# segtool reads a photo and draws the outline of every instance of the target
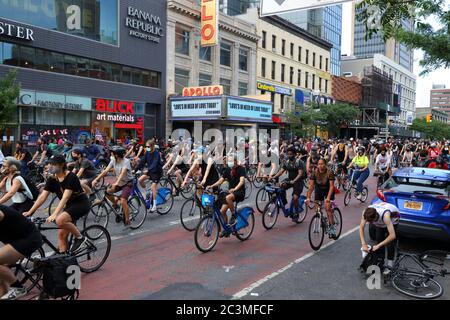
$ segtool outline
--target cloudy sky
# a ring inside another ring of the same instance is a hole
[[[417,93],[416,106],[417,108],[424,107],[429,107],[430,90],[433,84],[445,84],[450,89],[450,69],[441,69],[434,72],[425,77],[419,77],[420,71],[419,62],[422,56],[421,51],[415,51],[414,57],[415,61],[414,72],[417,76]],[[350,33],[351,25],[351,10],[352,6],[350,2],[343,4],[343,21],[342,44],[342,54],[351,55],[351,37]],[[447,0],[447,5],[450,6],[450,0]],[[429,21],[430,23],[435,24],[435,21]]]

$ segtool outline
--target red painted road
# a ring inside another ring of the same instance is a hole
[[[231,296],[244,288],[312,251],[308,239],[308,227],[312,216],[310,212],[304,223],[297,226],[280,215],[277,224],[273,230],[267,231],[262,226],[261,215],[257,212],[254,233],[248,241],[242,243],[234,237],[220,239],[213,252],[202,254],[196,248],[194,242],[194,233],[187,232],[179,225],[167,230],[130,237],[114,241],[109,259],[102,269],[93,274],[83,275],[80,299],[137,299],[148,296],[170,285],[185,283],[198,284],[209,290]],[[337,203],[343,215],[343,234],[359,225],[361,213],[375,194],[375,179],[371,177],[368,182],[370,197],[365,205],[353,198],[349,208],[343,205],[343,193],[337,196]],[[224,266],[234,266],[227,273]],[[336,252],[336,259],[340,254]],[[326,239],[324,244],[331,240]]]

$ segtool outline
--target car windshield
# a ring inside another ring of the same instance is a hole
[[[383,186],[384,189],[394,189],[399,192],[403,192],[419,194],[441,195],[450,196],[450,182],[444,181],[440,181],[425,179],[421,179],[405,177],[391,177]]]

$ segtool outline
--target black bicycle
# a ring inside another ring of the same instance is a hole
[[[196,190],[192,197],[184,202],[181,208],[180,215],[180,220],[182,225],[186,230],[191,232],[194,231],[205,214],[210,214],[213,212],[208,207],[204,207],[201,200],[198,196],[198,192],[200,189],[203,190],[202,187],[196,184]]]
[[[190,199],[193,195],[195,193],[196,185],[195,181],[191,178],[190,178],[188,183],[185,187],[185,188],[178,187],[176,183],[176,176],[174,175],[170,175],[166,177],[165,177],[160,180],[159,185],[164,188],[169,188],[174,196],[180,194],[181,194],[182,197],[186,199]]]

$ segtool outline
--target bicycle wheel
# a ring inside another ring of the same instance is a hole
[[[105,228],[107,228],[109,221],[109,214],[108,209],[105,204],[100,203],[91,207],[91,209],[89,213],[85,216],[83,224],[84,229],[92,225],[100,225],[104,227]]]
[[[50,202],[49,206],[48,207],[48,215],[51,216],[56,209],[59,203],[60,199],[55,195]]]
[[[138,196],[134,196],[128,200],[129,211],[130,217],[130,228],[132,229],[136,229],[140,228],[145,221],[145,220],[147,216],[147,211],[145,207],[145,205],[142,209],[142,204],[140,199]]]
[[[249,180],[245,179],[245,198],[243,199],[247,200],[251,195],[253,190],[253,186],[251,182]]]
[[[344,198],[344,205],[347,206],[349,205],[351,198],[351,189],[350,189],[346,191]]]
[[[305,219],[306,219],[308,211],[308,206],[306,206],[302,212],[299,212],[299,216],[297,220],[297,224],[303,223]]]
[[[195,194],[196,190],[195,183],[192,181],[188,183],[185,188],[181,190],[181,194],[184,199],[190,199]]]
[[[325,230],[324,230],[322,225],[321,216],[317,213],[312,219],[309,228],[309,241],[312,249],[316,251],[320,249],[322,245],[324,238]]]
[[[429,276],[406,271],[407,272],[400,272],[394,275],[391,281],[394,288],[401,293],[414,298],[421,299],[434,299],[440,297],[443,293],[443,288],[436,280],[429,278]]]
[[[181,208],[180,215],[181,224],[186,230],[191,232],[195,230],[199,222],[203,215],[203,208],[196,203],[195,199],[187,199],[183,204]]]
[[[75,255],[79,264],[81,272],[88,273],[95,272],[103,266],[107,259],[110,253],[111,245],[111,238],[109,233],[106,228],[99,225],[92,225],[85,229],[81,232],[87,239],[85,247],[81,251]]]
[[[12,267],[11,269],[20,285],[26,288],[27,292],[29,292],[38,284],[42,277],[42,272],[39,270],[34,270],[34,264],[33,259],[40,259],[45,258],[45,253],[42,247],[36,251],[29,257],[23,259],[17,263],[21,267]]]
[[[164,203],[157,205],[157,213],[160,215],[164,215],[168,214],[171,210],[173,206],[174,202],[174,198],[172,194],[170,193],[169,193],[165,196]]]
[[[264,189],[266,188],[262,188],[260,189],[259,189],[256,195],[255,201],[256,203],[256,207],[259,212],[262,213],[267,204],[271,199],[271,195]]]
[[[344,190],[346,191],[350,190],[351,186],[351,183],[349,179],[345,176],[341,179],[343,179],[342,185]]]
[[[195,244],[198,250],[204,253],[211,251],[217,243],[219,235],[220,230],[220,226],[218,220],[214,219],[212,215],[208,215],[203,217],[197,227],[195,231],[195,235],[194,240],[195,240]]]
[[[266,206],[263,211],[262,221],[264,228],[268,230],[272,229],[275,225],[277,221],[280,209],[277,204],[276,201],[270,201]]]
[[[359,201],[363,202],[366,202],[368,198],[368,188],[366,187],[364,187],[361,193],[361,200]]]
[[[255,219],[254,214],[252,211],[248,218],[248,226],[244,228],[243,228],[236,232],[236,236],[239,240],[244,241],[248,240],[252,234],[254,229],[255,223]]]
[[[336,237],[334,237],[334,241],[335,240],[339,239],[340,236],[342,231],[343,226],[342,219],[342,215],[339,208],[334,208],[333,211],[334,225],[336,229]]]
[[[264,183],[263,178],[261,177],[256,177],[256,173],[255,176],[253,180],[253,186],[258,189],[262,187],[263,187]]]
[[[253,183],[256,173],[256,168],[252,167],[250,167],[247,171],[246,176],[249,181]]]

